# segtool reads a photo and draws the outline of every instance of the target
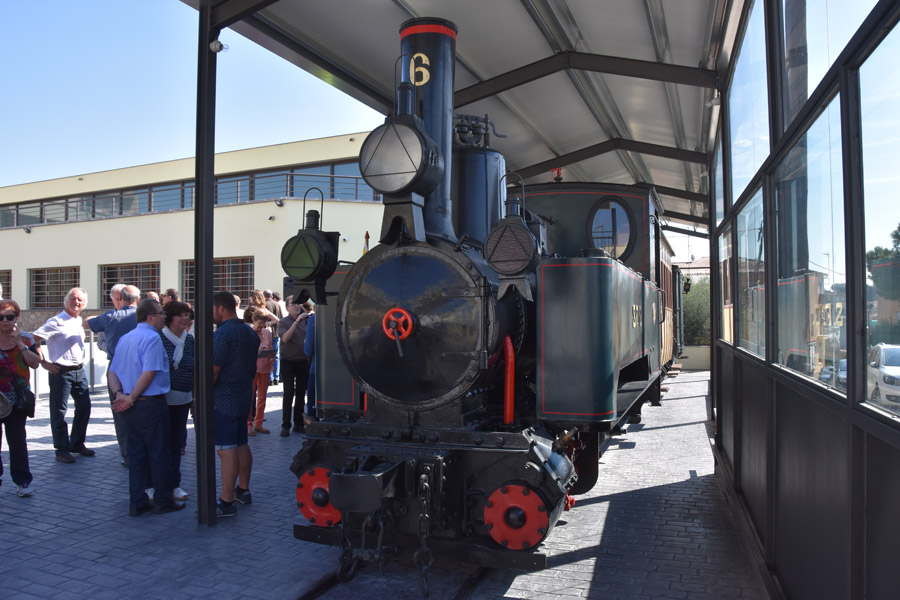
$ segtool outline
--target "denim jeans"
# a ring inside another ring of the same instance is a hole
[[[273,348],[275,351],[275,360],[270,377],[270,381],[278,380],[282,378],[281,368],[280,347],[280,339],[278,335],[273,335]]]
[[[91,415],[91,402],[89,386],[84,368],[56,374],[48,374],[50,393],[49,400],[51,431],[54,445],[57,455],[67,452],[73,447],[78,447],[84,445],[86,434],[86,429]],[[68,400],[70,393],[74,400],[75,409],[72,427],[70,436],[65,418],[68,407]]]
[[[123,413],[128,429],[128,452],[130,504],[132,508],[147,504],[145,489],[152,486],[155,490],[154,499],[157,507],[162,507],[172,503],[173,478],[172,473],[170,416],[164,395],[138,398],[133,406]]]

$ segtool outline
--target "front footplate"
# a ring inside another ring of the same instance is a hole
[[[490,568],[510,568],[535,571],[546,569],[547,555],[538,552],[514,551],[499,548],[492,542],[473,540],[463,541],[428,537],[428,547],[437,559],[468,563]],[[295,539],[339,547],[344,531],[339,527],[328,528],[295,524],[293,530]],[[383,544],[399,549],[400,553],[411,556],[420,546],[420,539],[415,535],[394,534],[386,537]],[[362,531],[354,530],[350,535],[353,548],[360,549],[363,542]]]

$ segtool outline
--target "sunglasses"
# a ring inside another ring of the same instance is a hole
[[[4,319],[4,318],[8,321],[13,321],[17,319],[18,315],[12,314],[3,314],[5,315],[0,315],[0,320]]]

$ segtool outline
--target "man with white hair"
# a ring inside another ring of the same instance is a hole
[[[72,288],[65,297],[65,310],[49,319],[32,334],[36,341],[42,367],[48,371],[51,432],[56,453],[56,460],[63,463],[75,463],[74,452],[83,456],[94,456],[95,452],[85,446],[86,431],[91,411],[90,389],[84,367],[85,359],[84,330],[80,314],[87,304],[88,295],[82,288]],[[70,394],[75,402],[75,412],[70,436],[65,418]],[[46,359],[41,346],[42,341],[48,346]]]
[[[118,341],[125,334],[135,329],[137,325],[136,314],[136,309],[141,293],[137,286],[131,285],[118,284],[112,288],[110,295],[117,308],[84,320],[84,326],[90,328],[93,332],[104,334],[106,338],[106,351],[109,364],[112,363]],[[118,412],[113,412],[113,418],[117,439],[123,459],[123,464],[127,465],[127,428],[124,416]],[[115,400],[115,395],[110,387],[108,388],[111,405]]]

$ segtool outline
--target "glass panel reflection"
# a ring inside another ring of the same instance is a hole
[[[715,207],[716,225],[718,226],[724,218],[725,210],[724,176],[723,171],[722,146],[721,135],[716,145],[715,156],[713,166],[713,175],[714,179],[713,190],[715,201]]]
[[[900,157],[900,120],[897,116],[900,109],[900,78],[885,75],[896,71],[897,58],[900,54],[900,30],[895,28],[859,69],[864,183],[866,265],[867,269],[866,311],[868,354],[866,358],[866,400],[900,416],[900,205],[897,200],[900,178],[896,166]]]
[[[846,302],[846,270],[844,246],[843,188],[839,97],[835,98],[780,164],[776,172],[777,264],[778,363],[841,390],[846,390],[847,376],[846,350],[847,346],[845,310]]]
[[[791,122],[859,26],[875,4],[877,0],[857,0],[851,3],[844,0],[784,0],[782,18],[784,29],[784,61],[785,127]]]
[[[728,93],[729,120],[730,124],[731,188],[733,201],[739,198],[755,173],[769,153],[769,135],[765,35],[763,2],[757,0],[753,7],[735,66],[733,80]]]
[[[721,339],[730,343],[734,343],[733,330],[733,320],[734,316],[733,305],[733,254],[731,234],[731,225],[727,225],[723,230],[718,243],[719,273],[719,304],[720,310],[719,314],[721,326]]]
[[[758,190],[754,196],[737,216],[737,278],[738,338],[740,347],[761,356],[765,356],[765,323],[766,319],[765,294],[764,220],[762,191]]]

